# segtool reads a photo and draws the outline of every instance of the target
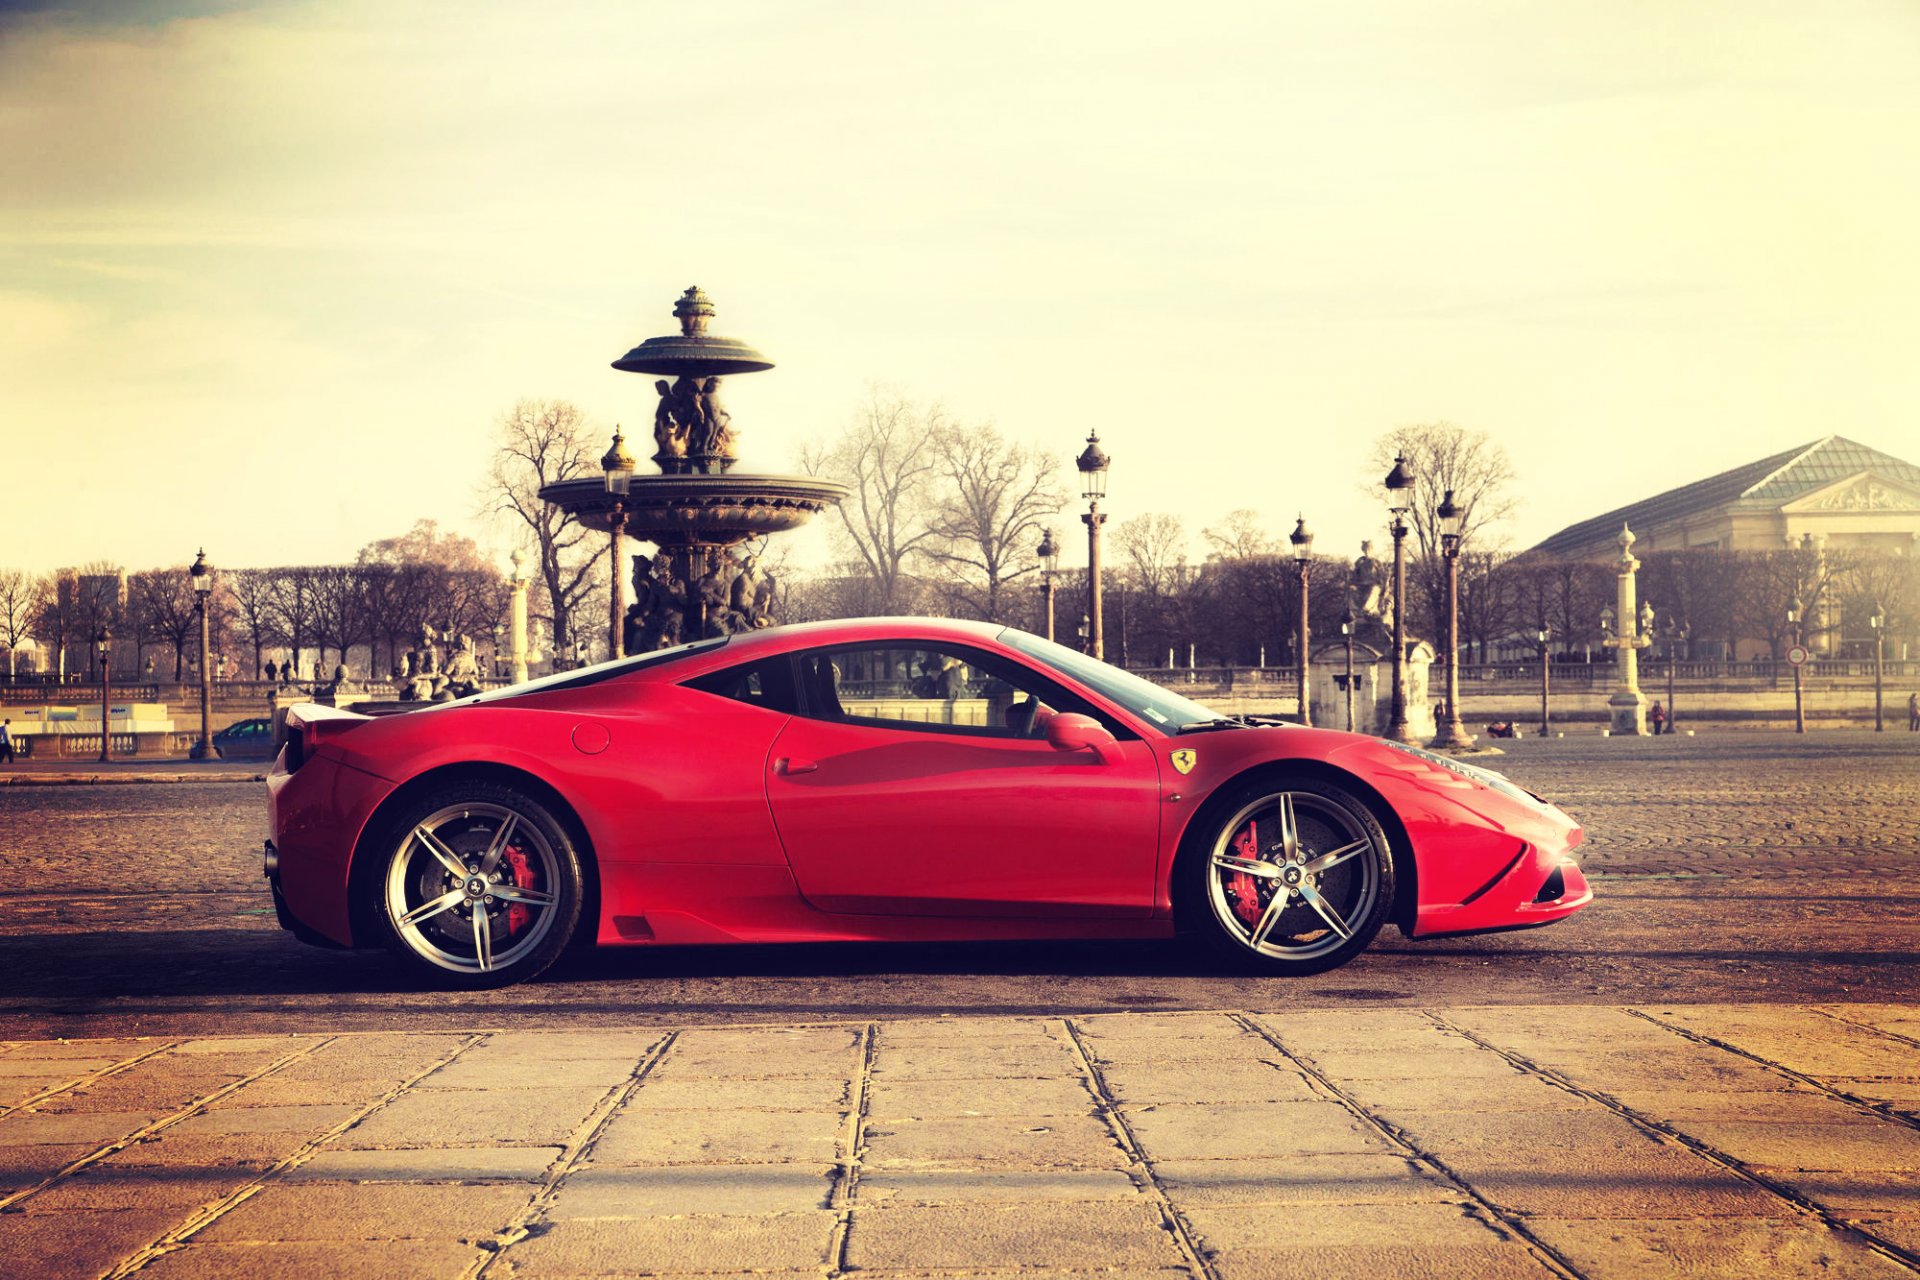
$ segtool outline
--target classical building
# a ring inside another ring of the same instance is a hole
[[[1624,523],[1637,534],[1636,554],[1695,548],[1735,550],[1776,550],[1800,543],[1807,534],[1828,548],[1862,548],[1909,554],[1920,540],[1920,467],[1841,436],[1830,436],[1570,525],[1537,544],[1534,551],[1570,560],[1603,560],[1618,554],[1616,539]]]

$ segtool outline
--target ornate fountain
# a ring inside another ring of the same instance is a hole
[[[715,307],[697,287],[690,287],[674,304],[681,333],[649,338],[612,363],[616,370],[655,375],[654,458],[662,474],[626,479],[623,494],[599,478],[565,481],[542,488],[540,497],[573,513],[583,524],[618,538],[623,532],[655,545],[658,555],[632,557],[633,603],[626,609],[621,648],[630,653],[771,624],[776,584],[758,571],[755,554],[734,554],[735,547],[798,527],[847,496],[846,486],[806,476],[735,474],[735,432],[719,396],[722,377],[770,370],[774,364],[747,343],[707,332]],[[617,434],[610,461],[625,454]]]

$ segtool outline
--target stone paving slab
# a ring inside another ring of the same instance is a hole
[[[0,1060],[50,1067],[6,1078],[37,1085],[0,1108],[0,1273],[26,1277],[355,1275],[457,1277],[683,1275],[1105,1277],[1462,1276],[1920,1276],[1920,1120],[1892,1102],[1920,1081],[1920,1006],[1882,1005],[1408,1009],[1256,1016],[1227,1012],[979,1020],[939,1019],[819,1026],[7,1042]]]

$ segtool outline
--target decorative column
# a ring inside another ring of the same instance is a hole
[[[1618,631],[1605,636],[1603,643],[1617,651],[1618,687],[1608,700],[1611,730],[1614,735],[1643,736],[1647,735],[1646,714],[1647,701],[1638,684],[1637,652],[1651,644],[1651,637],[1641,623],[1641,613],[1636,607],[1636,574],[1640,563],[1630,550],[1637,538],[1624,523],[1617,540],[1622,552],[1616,564],[1617,576],[1616,610],[1610,612],[1618,622]],[[1603,612],[1603,631],[1615,632],[1607,612]]]
[[[521,550],[515,549],[510,558],[512,566],[509,607],[511,679],[516,685],[528,681],[528,611],[527,607],[528,581],[524,568],[525,558]]]
[[[1083,495],[1089,502],[1089,511],[1080,517],[1088,527],[1089,547],[1088,616],[1090,628],[1089,653],[1097,659],[1104,659],[1100,529],[1107,517],[1098,507],[1099,500],[1105,496],[1110,457],[1100,448],[1096,430],[1088,436],[1087,447],[1075,461],[1083,477]]]

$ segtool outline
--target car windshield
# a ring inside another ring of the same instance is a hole
[[[1140,677],[1079,652],[1015,628],[1008,628],[999,635],[1001,641],[1042,661],[1166,732],[1175,732],[1183,725],[1219,719],[1219,714],[1205,706],[1171,692]]]

